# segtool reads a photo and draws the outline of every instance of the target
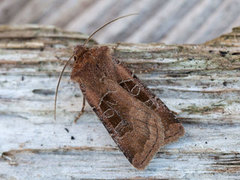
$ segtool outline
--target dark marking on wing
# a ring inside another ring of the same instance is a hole
[[[125,80],[119,83],[119,85],[130,93],[136,98],[147,105],[149,107],[153,110],[156,110],[157,107],[151,99],[149,99],[148,94],[141,90],[141,87],[132,80],[134,79],[127,79],[129,80]]]
[[[132,124],[122,118],[116,110],[115,106],[117,105],[117,102],[111,98],[110,93],[106,93],[103,97],[99,106],[103,113],[102,113],[104,117],[108,119],[108,121],[112,126],[118,134],[120,138],[121,137],[124,135],[124,134],[133,130]]]

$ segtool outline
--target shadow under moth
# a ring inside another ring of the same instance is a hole
[[[133,166],[138,169],[144,169],[157,152],[161,146],[176,140],[184,134],[184,129],[181,123],[176,118],[173,112],[169,110],[163,102],[157,97],[145,86],[141,82],[134,74],[111,54],[109,47],[105,46],[89,48],[85,46],[96,32],[97,32],[109,24],[119,19],[132,15],[131,13],[130,15],[122,16],[111,21],[105,24],[94,32],[85,42],[84,44],[76,47],[74,52],[63,68],[57,86],[55,100],[55,120],[56,118],[56,108],[57,94],[62,75],[66,67],[72,58],[74,57],[74,62],[70,79],[78,83],[83,94],[83,104],[82,109],[77,118],[77,120],[84,111],[85,98],[89,104],[100,119],[115,142],[126,157]]]

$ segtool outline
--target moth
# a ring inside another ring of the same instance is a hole
[[[130,15],[122,16],[111,21],[105,24],[94,32],[85,42],[83,45],[76,46],[75,50],[72,56],[65,65],[61,73],[56,90],[55,103],[55,119],[56,117],[56,108],[57,94],[61,78],[64,70],[70,60],[74,57],[74,61],[70,79],[79,84],[79,85],[84,97],[82,109],[77,118],[77,120],[84,111],[85,98],[89,104],[100,119],[115,142],[126,157],[133,166],[138,169],[143,169],[148,165],[150,161],[157,152],[161,146],[176,140],[184,134],[184,129],[182,125],[175,116],[173,112],[169,110],[165,104],[157,97],[125,66],[112,55],[109,47],[105,46],[100,46],[90,48],[85,46],[95,33],[97,32],[107,25],[119,19],[132,15],[131,13]]]

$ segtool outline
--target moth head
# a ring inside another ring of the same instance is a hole
[[[78,45],[74,48],[74,52],[73,55],[74,53],[73,59],[74,57],[74,61],[76,64],[78,60],[81,60],[81,58],[83,55],[88,49],[88,48],[83,45]]]
[[[95,34],[109,24],[111,24],[113,22],[118,20],[129,16],[136,15],[136,13],[132,14],[130,14],[116,18],[108,22],[99,28],[90,35],[86,40],[83,45],[80,45],[75,47],[73,55],[71,56],[64,66],[61,72],[56,88],[55,100],[54,105],[54,118],[56,121],[56,106],[57,100],[58,90],[63,73],[66,67],[73,57],[74,59],[74,66],[78,64],[79,65],[81,65],[82,64],[77,62],[81,62],[82,57],[83,55],[88,49],[85,45],[88,43]]]

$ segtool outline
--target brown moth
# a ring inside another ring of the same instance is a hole
[[[71,79],[79,84],[81,90],[84,96],[83,103],[83,107],[78,117],[78,119],[83,112],[85,103],[85,98],[104,125],[115,142],[132,165],[138,169],[144,169],[159,149],[162,146],[168,143],[176,140],[184,134],[184,129],[180,122],[178,121],[172,111],[169,110],[163,102],[152,93],[149,89],[145,87],[135,75],[112,55],[110,50],[107,46],[95,47],[89,48],[85,46],[91,37],[98,31],[110,23],[126,16],[122,16],[107,23],[94,32],[83,45],[77,46],[73,55],[68,61],[64,67],[57,86],[57,91],[64,70],[71,58],[74,57],[73,70],[72,68]],[[56,106],[56,97],[55,99],[55,108]]]

